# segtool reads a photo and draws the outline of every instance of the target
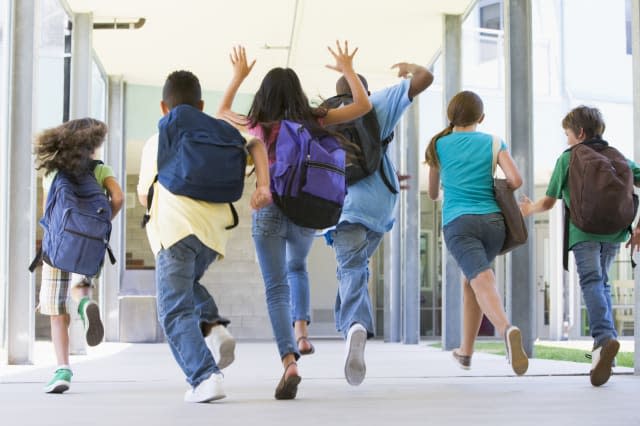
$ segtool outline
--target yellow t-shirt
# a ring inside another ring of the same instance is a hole
[[[168,248],[177,242],[190,235],[195,235],[202,243],[216,252],[220,258],[224,257],[226,245],[229,233],[225,228],[233,224],[233,218],[229,204],[223,203],[215,203],[193,199],[185,196],[174,195],[156,181],[154,188],[154,196],[151,204],[150,219],[146,226],[147,234],[151,248],[155,255],[163,248]],[[137,189],[138,194],[146,196],[149,188],[157,174],[158,133],[147,140],[142,150],[140,171]]]

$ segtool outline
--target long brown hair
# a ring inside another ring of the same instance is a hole
[[[37,136],[35,143],[36,170],[44,169],[46,175],[55,170],[62,171],[72,175],[80,175],[90,169],[93,152],[103,144],[107,130],[107,124],[92,118],[83,118],[81,119],[71,120],[59,126],[45,130]]]
[[[480,97],[476,93],[469,91],[462,91],[455,95],[450,101],[447,108],[447,115],[449,122],[448,126],[434,136],[432,138],[425,152],[425,161],[429,166],[439,168],[439,162],[436,150],[436,144],[438,139],[447,135],[451,134],[455,126],[464,127],[478,122],[481,118],[483,114],[483,103]]]

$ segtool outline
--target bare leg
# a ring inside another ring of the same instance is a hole
[[[52,341],[58,365],[69,365],[69,337],[68,330],[70,318],[68,314],[63,314],[61,315],[54,315],[50,316],[51,330]]]
[[[491,269],[487,269],[479,274],[470,282],[478,305],[494,326],[502,337],[509,324],[503,305],[495,284],[495,275]]]
[[[299,340],[302,337],[308,337],[308,329],[306,320],[296,320],[294,323],[294,328],[296,340],[298,343],[298,350],[302,352],[309,351],[312,347],[310,342],[306,339]]]
[[[459,355],[472,356],[474,349],[474,344],[480,328],[483,314],[476,298],[476,295],[469,282],[465,277],[462,284],[463,286],[463,321],[462,340],[460,348],[458,351]]]

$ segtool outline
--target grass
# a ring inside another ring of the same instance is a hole
[[[578,349],[562,348],[535,344],[534,347],[534,358],[552,360],[578,362],[583,363],[591,363],[591,360],[585,357],[586,351]],[[476,342],[475,347],[475,351],[504,356],[505,350],[503,342]],[[616,358],[617,366],[629,367],[633,368],[634,364],[634,352],[619,352]],[[434,343],[429,346],[441,348],[441,343]]]

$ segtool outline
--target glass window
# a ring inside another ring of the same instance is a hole
[[[625,0],[625,16],[626,38],[626,53],[630,55],[632,54],[632,31],[631,0]]]
[[[8,21],[7,23],[9,0],[0,0],[0,222],[4,228],[7,226],[7,212],[6,207],[9,202],[5,202],[8,197],[8,188],[7,184],[9,180],[7,174],[8,149],[7,132],[8,78]],[[5,325],[6,287],[2,284],[6,280],[0,281],[0,348],[2,348],[5,338]],[[6,271],[7,249],[7,238],[0,238],[0,271]],[[3,229],[0,234],[6,235]]]
[[[479,45],[480,61],[483,62],[496,59],[498,55],[498,44],[499,32],[503,30],[502,19],[502,1],[487,2],[480,3],[478,14],[479,20],[479,26],[481,30],[479,34]],[[492,30],[494,31],[482,31],[482,29]]]
[[[105,74],[102,70],[102,68],[95,58],[92,62],[92,82],[91,105],[91,117],[106,122],[106,110],[107,84]]]
[[[40,0],[39,24],[41,28],[38,53],[37,89],[34,101],[37,109],[35,117],[37,130],[58,126],[68,119],[69,74],[70,68],[66,65],[70,62],[67,46],[70,46],[70,18],[58,0]],[[50,332],[49,321],[43,315],[36,315],[36,339],[49,339]],[[37,179],[37,218],[41,217],[41,212],[43,194],[42,187],[42,179]],[[36,271],[36,296],[39,292],[41,280],[40,275],[40,267]],[[42,227],[36,226],[38,245],[42,237]]]

